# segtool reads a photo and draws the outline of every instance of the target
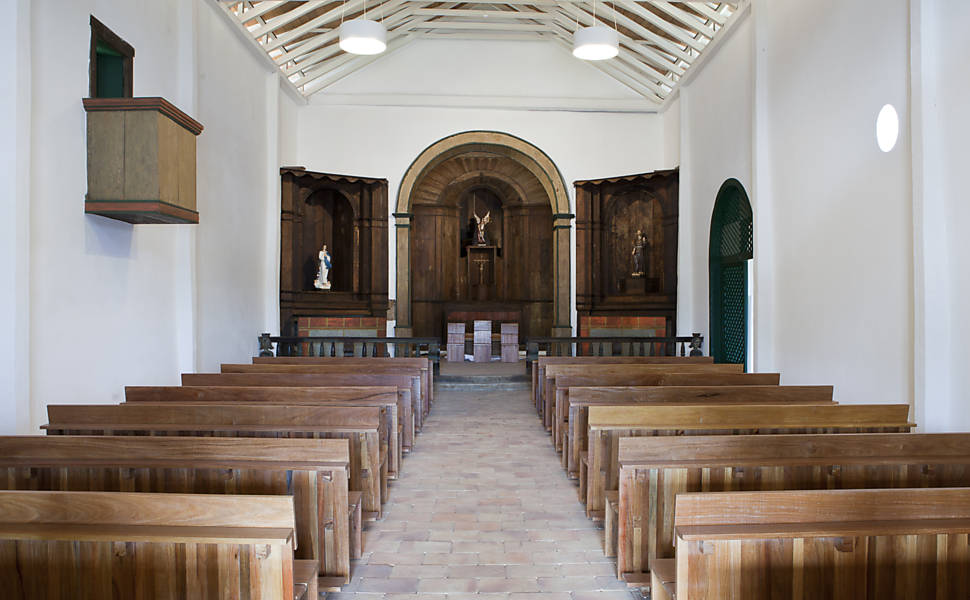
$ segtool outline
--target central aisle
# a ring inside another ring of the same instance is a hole
[[[385,519],[367,527],[364,557],[355,564],[353,581],[341,592],[327,595],[333,599],[423,598],[444,599],[628,600],[632,594],[615,578],[613,562],[603,556],[600,531],[586,518],[576,495],[576,486],[566,478],[555,452],[534,411],[527,391],[487,393],[441,392],[413,452],[405,458],[400,480],[393,482]]]

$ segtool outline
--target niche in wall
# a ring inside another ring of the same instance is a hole
[[[387,180],[314,172],[297,167],[281,168],[281,247],[280,292],[281,324],[284,333],[295,333],[305,327],[311,317],[384,318],[387,312]],[[325,243],[331,256],[330,290],[315,289],[314,282],[319,266],[318,254]]]
[[[618,335],[673,335],[676,329],[677,255],[679,170],[674,169],[613,178],[575,182],[577,203],[577,306],[581,330],[612,329]]]

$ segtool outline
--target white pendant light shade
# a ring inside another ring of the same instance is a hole
[[[602,25],[597,25],[590,27],[584,27],[577,30],[574,35],[574,43],[573,56],[585,60],[603,60],[615,57],[618,53],[619,40],[617,31]]]
[[[383,24],[372,20],[360,19],[354,19],[341,24],[339,34],[339,45],[341,49],[349,53],[361,55],[372,55],[382,53],[386,48],[386,30]]]

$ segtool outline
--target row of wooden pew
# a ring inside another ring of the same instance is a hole
[[[381,517],[391,482],[402,475],[403,459],[412,449],[434,401],[431,365],[426,358],[273,358],[254,358],[252,364],[225,364],[219,373],[182,375],[182,387],[126,387],[125,403],[114,405],[49,404],[45,436],[0,436],[0,589],[4,598],[231,598],[316,600],[319,591],[337,591],[351,579],[351,559],[361,557],[364,522]]]
[[[591,518],[603,521],[605,554],[617,558],[617,575],[633,587],[649,588],[654,599],[794,598],[970,598],[970,434],[915,434],[907,405],[835,404],[831,386],[781,386],[779,373],[745,374],[739,365],[713,364],[709,358],[620,357],[570,358],[540,358],[533,368],[533,401],[569,476],[578,479],[579,498]]]

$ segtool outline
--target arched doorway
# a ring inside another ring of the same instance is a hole
[[[500,132],[478,131],[457,134],[440,140],[423,151],[406,172],[399,191],[395,215],[397,242],[397,335],[441,335],[443,303],[486,299],[515,306],[522,314],[522,335],[570,335],[570,295],[569,202],[565,182],[555,165],[541,150],[521,139]],[[468,289],[482,273],[471,274],[473,260],[463,253],[468,236],[468,221],[476,210],[480,217],[492,210],[489,246],[495,246],[494,273],[484,277],[497,283],[491,296]],[[533,276],[526,276],[524,265]]]
[[[747,359],[748,303],[748,261],[753,258],[753,216],[748,197],[741,183],[735,179],[729,179],[722,184],[716,198],[711,225],[709,254],[710,310],[710,346],[715,362],[745,364]]]

